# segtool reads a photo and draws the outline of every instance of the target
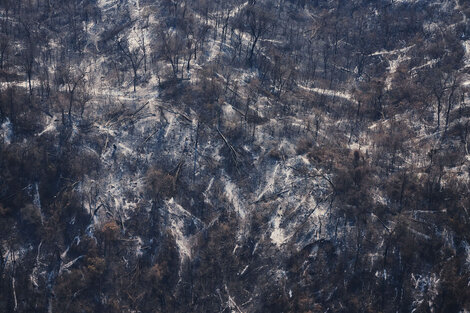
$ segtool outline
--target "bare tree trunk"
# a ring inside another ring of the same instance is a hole
[[[69,104],[68,113],[69,124],[71,125],[72,123],[72,114],[73,100],[73,96],[74,92],[72,91],[70,94]]]
[[[254,52],[254,50],[256,46],[257,42],[259,38],[259,36],[256,36],[254,39],[254,40],[251,47],[250,52],[249,58],[248,60],[251,67],[252,64],[252,60]]]
[[[134,69],[133,85],[133,89],[134,93],[136,92],[137,76],[137,71],[138,70]]]
[[[442,105],[441,104],[441,98],[439,97],[437,97],[438,104],[437,107],[437,129],[435,130],[439,131],[440,127],[440,118]]]
[[[30,71],[28,71],[28,78],[29,92],[31,96],[32,94],[32,86],[31,82],[32,72]]]
[[[199,127],[199,122],[198,120],[196,131],[195,148],[194,162],[193,175],[193,183],[195,180],[197,166],[198,152],[198,145]]]
[[[18,303],[16,293],[15,278],[13,275],[12,280],[12,288],[13,292],[14,306],[14,311],[16,312],[18,309]]]
[[[452,99],[457,86],[456,85],[456,80],[454,79],[448,99],[448,102],[446,116],[445,125],[444,136],[446,136],[448,128],[449,122],[449,118],[453,103]]]

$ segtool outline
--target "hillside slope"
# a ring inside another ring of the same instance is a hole
[[[0,4],[0,312],[466,312],[470,310],[470,199],[469,178],[470,98],[470,5],[465,1],[324,0],[306,1],[72,0],[4,1]]]

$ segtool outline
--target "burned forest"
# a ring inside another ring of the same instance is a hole
[[[470,3],[466,0],[158,0],[0,0],[0,312],[62,313],[261,312],[470,312]]]

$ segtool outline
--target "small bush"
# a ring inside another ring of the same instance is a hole
[[[311,139],[307,138],[301,138],[297,143],[296,148],[296,152],[299,154],[304,154],[308,152],[312,147],[313,146],[313,142]]]
[[[147,173],[147,192],[150,197],[155,199],[160,198],[165,198],[170,197],[174,190],[174,178],[171,174],[166,173],[159,169],[151,168]]]
[[[32,204],[26,204],[25,206],[20,209],[21,216],[24,221],[29,224],[41,224],[42,220],[41,214],[39,209]]]
[[[8,215],[10,211],[10,208],[6,207],[1,204],[0,205],[0,217],[2,217]]]
[[[87,267],[87,269],[92,277],[96,277],[102,275],[106,267],[106,263],[105,259],[98,257],[92,257],[86,259]]]
[[[274,148],[276,149],[273,149],[268,152],[268,156],[276,160],[280,160],[283,159],[284,155],[283,152],[278,149]]]
[[[117,225],[115,221],[110,221],[103,225],[103,226],[101,230],[104,236],[105,240],[109,242],[111,241],[115,241],[118,237],[120,229],[118,225]]]

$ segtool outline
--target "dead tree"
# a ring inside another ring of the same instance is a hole
[[[136,88],[138,77],[138,71],[145,57],[145,42],[141,41],[136,47],[131,48],[127,40],[120,39],[117,43],[120,50],[123,54],[125,58],[131,66],[133,73],[133,89],[136,93]]]

